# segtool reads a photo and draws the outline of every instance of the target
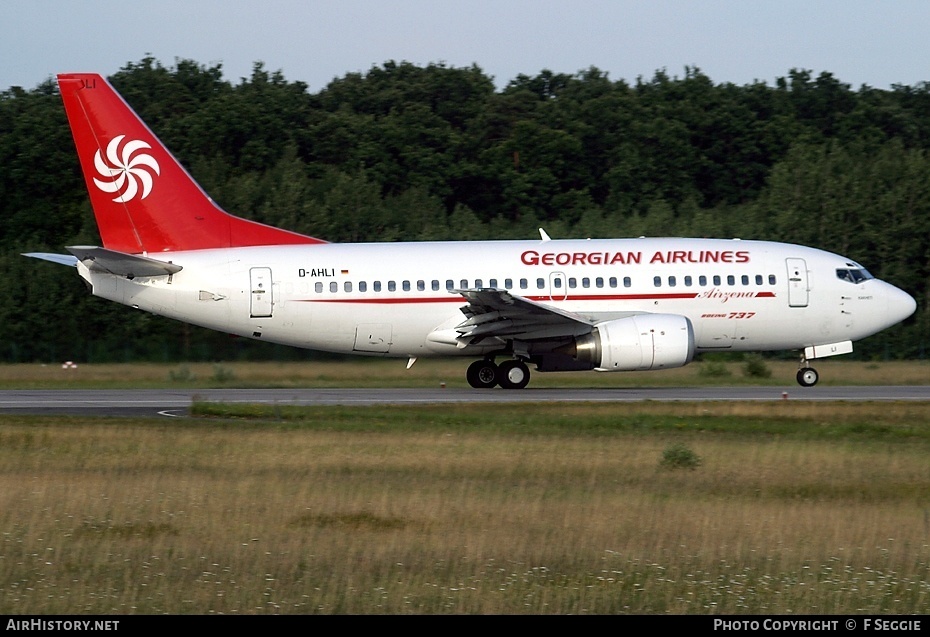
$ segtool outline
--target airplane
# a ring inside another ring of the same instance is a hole
[[[473,388],[523,389],[530,380],[530,364],[540,372],[591,370],[610,372],[676,368],[690,363],[697,353],[800,350],[797,383],[810,388],[820,379],[810,360],[853,352],[852,343],[904,320],[917,309],[910,294],[876,278],[857,262],[819,249],[776,242],[732,239],[656,238],[553,240],[540,228],[540,239],[519,241],[460,241],[338,244],[230,215],[215,204],[103,76],[95,74],[58,74],[58,83],[103,246],[70,246],[67,254],[31,253],[27,255],[75,267],[94,295],[162,316],[250,338],[328,352],[408,359],[408,368],[420,357],[464,356],[473,358],[465,377]]]

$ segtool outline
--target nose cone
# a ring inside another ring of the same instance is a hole
[[[904,291],[892,285],[885,283],[885,317],[889,326],[899,323],[913,314],[916,310],[916,302],[914,298]]]

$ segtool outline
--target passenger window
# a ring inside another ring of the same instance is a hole
[[[609,286],[612,288],[617,288],[618,286],[618,279],[615,277],[610,277],[609,280]]]
[[[453,290],[454,288],[454,281],[450,279],[451,280],[446,280],[445,285],[446,290]]]
[[[655,276],[654,279],[654,286],[657,287],[661,287],[661,277],[659,276]]]
[[[555,277],[553,280],[553,287],[557,289],[561,289],[562,287],[562,279],[559,277]]]
[[[604,281],[603,277],[597,277],[595,281],[596,287],[599,288],[603,288],[604,286]]]
[[[524,278],[520,278],[520,289],[528,289],[528,280]]]
[[[699,278],[699,285],[703,287],[707,285],[707,277],[704,275],[700,275]]]
[[[498,287],[497,283],[497,279],[493,279],[493,278],[489,280],[489,287],[493,288],[497,288]]]
[[[323,283],[321,282],[316,282],[315,285],[315,289],[316,293],[322,293],[323,291]]]
[[[669,287],[676,287],[677,283],[676,277],[674,276],[669,276],[668,279],[668,283]]]
[[[373,288],[374,292],[381,292],[382,288],[381,283],[380,281],[374,281],[373,284]]]
[[[573,277],[569,277],[571,278],[568,278],[568,287],[572,289],[576,288],[577,286],[577,279]]]
[[[469,288],[468,281],[464,279],[460,281],[460,289],[467,289]]]
[[[411,287],[410,281],[405,279],[402,283],[403,292],[404,291],[410,291]]]
[[[747,286],[749,285],[749,276],[747,275],[742,275],[741,277],[741,281],[742,285]]]
[[[504,288],[508,290],[512,289],[513,287],[513,280],[509,278],[506,278],[504,284]]]
[[[331,282],[330,285],[330,293],[334,293],[338,292],[338,283],[336,282]]]
[[[423,280],[418,280],[416,286],[417,284],[417,290],[420,291],[425,291],[425,281]]]
[[[542,290],[545,288],[545,280],[542,278],[538,278],[537,281],[537,289]]]
[[[345,281],[344,284],[344,291],[348,293],[351,293],[353,288],[352,283],[349,281]]]
[[[396,285],[395,281],[388,281],[388,291],[391,292],[395,292],[396,290]]]
[[[718,275],[714,275],[713,278],[713,285],[717,286],[721,285],[721,277]]]
[[[769,284],[771,285],[775,285],[776,283],[776,276],[772,274],[770,274],[768,278]]]
[[[684,284],[687,288],[692,286],[692,277],[689,275],[684,277]]]
[[[623,282],[625,288],[627,288],[631,287],[631,278],[629,277],[624,277]]]
[[[432,280],[431,285],[431,289],[434,291],[439,291],[440,289],[440,282],[437,280]]]
[[[483,280],[481,279],[476,279],[475,282],[475,288],[477,288],[479,289],[483,287]]]
[[[589,288],[590,286],[590,279],[586,277],[582,278],[582,287],[585,288]]]
[[[755,277],[755,281],[756,285],[760,286],[763,285],[763,276],[761,275],[756,275]]]
[[[728,275],[727,278],[727,284],[731,286],[735,285],[735,279],[734,275]]]

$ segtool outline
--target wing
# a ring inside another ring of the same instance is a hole
[[[457,340],[460,346],[474,345],[487,338],[526,340],[553,339],[589,333],[594,327],[596,320],[524,298],[499,289],[476,289],[472,290],[453,290],[453,292],[462,295],[469,303],[460,309],[467,319],[454,328],[458,335]]]

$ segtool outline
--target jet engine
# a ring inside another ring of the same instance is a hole
[[[572,367],[576,369],[586,368],[601,371],[626,371],[647,370],[680,367],[690,362],[695,354],[695,337],[691,322],[685,316],[668,314],[644,314],[600,323],[588,334],[577,337],[572,342],[555,350],[554,354],[574,358]]]

